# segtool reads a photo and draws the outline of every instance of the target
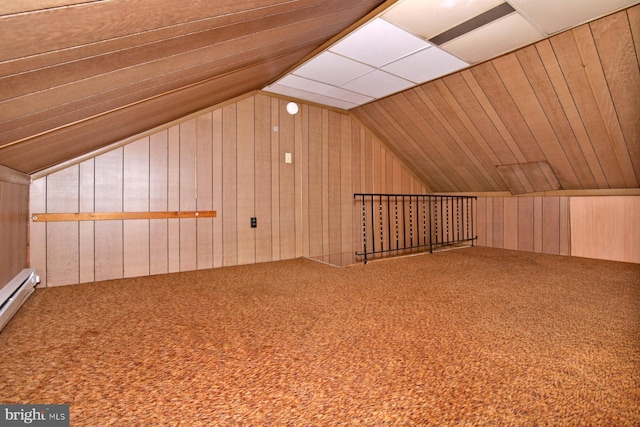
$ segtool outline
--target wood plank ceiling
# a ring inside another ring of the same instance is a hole
[[[383,0],[233,0],[199,1],[149,0],[145,1],[109,0],[82,1],[62,0],[3,2],[0,6],[0,164],[27,173],[33,173],[208,107],[261,88],[382,4]]]
[[[571,190],[639,188],[640,175],[640,5],[630,8],[562,33],[511,53],[352,110],[352,114],[384,141],[433,192],[475,192],[508,191],[517,194],[563,189]]]

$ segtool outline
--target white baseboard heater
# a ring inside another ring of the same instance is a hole
[[[35,289],[40,280],[34,269],[24,269],[18,274],[12,280],[0,289],[0,331],[1,331]]]

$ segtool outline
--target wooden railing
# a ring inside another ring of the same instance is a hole
[[[474,232],[474,205],[477,198],[473,196],[395,194],[355,193],[354,198],[361,212],[362,250],[356,252],[356,256],[363,257],[365,263],[375,254],[404,254],[427,250],[431,252],[440,247],[470,242],[471,246],[477,237]]]

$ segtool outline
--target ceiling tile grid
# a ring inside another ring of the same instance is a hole
[[[378,18],[363,26],[326,51],[315,57],[275,83],[265,88],[266,91],[291,96],[291,87],[309,93],[300,99],[317,102],[318,96],[324,97],[329,106],[344,108],[345,103],[352,104],[351,108],[409,88],[434,78],[466,67],[468,64],[432,45],[428,42],[382,19]]]

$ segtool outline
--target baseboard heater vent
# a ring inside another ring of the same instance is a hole
[[[34,269],[24,269],[0,290],[0,331],[1,331],[35,289],[40,280]]]

